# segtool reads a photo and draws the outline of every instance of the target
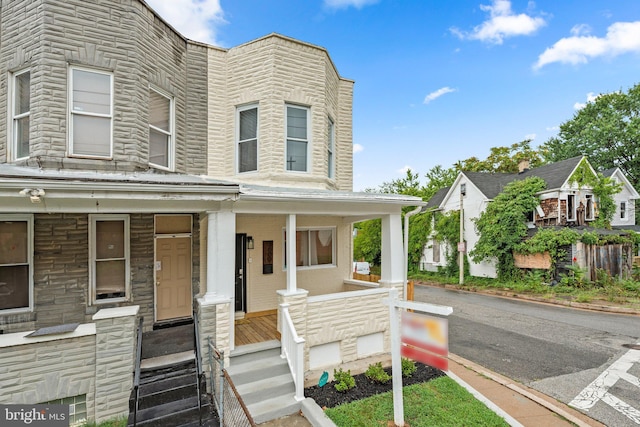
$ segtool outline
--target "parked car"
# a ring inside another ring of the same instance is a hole
[[[369,275],[370,273],[370,264],[367,262],[353,262],[353,271],[358,274]]]

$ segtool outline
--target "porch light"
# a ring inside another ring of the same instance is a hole
[[[252,236],[247,236],[247,248],[250,249],[254,249],[254,240]]]

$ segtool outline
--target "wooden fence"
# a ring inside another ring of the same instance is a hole
[[[353,279],[356,280],[366,281],[370,282],[377,283],[381,280],[381,276],[372,274],[366,275],[353,272]],[[414,282],[410,280],[407,283],[407,300],[414,301]]]

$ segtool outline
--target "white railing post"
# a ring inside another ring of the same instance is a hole
[[[297,335],[294,325],[289,312],[289,303],[280,304],[281,318],[281,357],[286,358],[295,384],[295,399],[299,401],[304,400],[304,344],[305,340]]]

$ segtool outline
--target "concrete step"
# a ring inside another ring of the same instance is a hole
[[[237,387],[238,392],[242,397],[246,405],[250,405],[262,401],[279,396],[293,396],[295,393],[295,386],[291,374],[287,372],[287,373],[277,376],[267,378],[238,386]]]
[[[245,359],[244,363],[237,363],[232,360],[231,365],[227,370],[233,381],[236,387],[241,385],[271,377],[281,375],[290,372],[286,360],[281,358],[279,355],[270,355],[257,357],[254,361]]]
[[[255,423],[258,424],[296,413],[301,409],[301,402],[296,401],[292,393],[286,396],[279,396],[257,402],[247,406],[248,409],[253,418]]]
[[[255,360],[258,358],[262,358],[270,356],[280,355],[281,350],[279,341],[270,341],[270,342],[247,345],[238,347],[231,352],[231,364],[240,364]]]

